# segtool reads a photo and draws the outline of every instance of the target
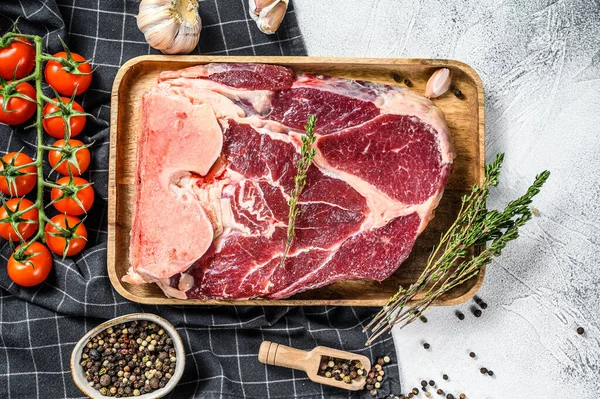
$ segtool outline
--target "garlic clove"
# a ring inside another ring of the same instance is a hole
[[[256,15],[260,15],[263,9],[267,8],[267,7],[276,2],[278,2],[278,0],[250,0],[252,4],[253,3],[254,3],[254,7],[253,11]]]
[[[266,33],[275,33],[279,27],[284,17],[287,10],[287,3],[280,2],[267,13],[264,17],[262,23],[262,29],[259,29]]]
[[[148,26],[151,26],[144,31],[144,36],[149,45],[159,50],[162,50],[170,46],[178,32],[179,26],[173,18],[169,18],[165,19],[160,19],[156,22]]]
[[[189,53],[195,48],[198,42],[202,26],[200,17],[198,13],[198,4],[197,0],[142,0],[140,4],[137,19],[138,28],[143,32],[146,40],[150,46],[168,54]]]
[[[185,54],[190,53],[196,46],[198,42],[198,37],[201,28],[199,24],[195,26],[183,25],[179,28],[179,31],[176,37],[172,42],[170,46],[162,50],[163,53],[168,54],[176,54],[180,53]]]
[[[279,27],[285,15],[288,6],[289,0],[249,0],[251,18],[255,21],[260,31],[267,34],[274,34]]]
[[[430,98],[436,98],[442,95],[447,92],[451,84],[452,78],[452,72],[447,68],[442,68],[435,71],[430,78],[427,83],[425,91],[425,97]]]

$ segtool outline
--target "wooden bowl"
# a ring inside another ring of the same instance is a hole
[[[83,350],[88,341],[97,334],[104,330],[119,324],[138,320],[142,321],[144,320],[155,323],[165,330],[171,338],[176,352],[177,361],[175,371],[172,377],[165,386],[150,393],[134,397],[138,399],[151,399],[160,398],[172,391],[182,377],[185,366],[185,350],[180,336],[172,324],[160,317],[149,313],[135,313],[115,318],[103,323],[92,329],[79,340],[72,351],[70,363],[71,374],[76,386],[88,397],[94,399],[99,399],[106,398],[106,396],[101,395],[99,391],[90,386],[84,375],[83,367],[79,364]]]

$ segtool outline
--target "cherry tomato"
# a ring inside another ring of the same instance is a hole
[[[73,74],[65,70],[62,64],[52,60],[47,62],[44,72],[44,76],[47,83],[59,93],[70,97],[76,90],[78,95],[87,90],[91,83],[92,77],[91,73],[92,69],[88,62],[81,63],[77,68],[78,71],[86,75],[77,74]],[[76,53],[70,53],[74,61],[85,61],[85,58]],[[66,52],[61,52],[54,54],[54,57],[68,59]]]
[[[13,79],[13,78],[20,79],[28,75],[33,70],[35,63],[35,48],[26,38],[18,37],[13,39],[8,46],[0,48],[0,77],[6,80]]]
[[[7,88],[4,86],[0,92],[0,122],[10,125],[17,125],[23,123],[32,117],[36,111],[37,106],[35,102],[36,92],[34,88],[27,82],[22,82],[12,89],[13,90],[23,94],[35,101],[32,101],[18,97],[10,97],[6,106],[7,113],[3,111],[4,98],[11,93],[6,93]]]
[[[59,139],[65,137],[65,129],[66,125],[64,119],[60,116],[54,116],[56,117],[44,118],[42,123],[45,131],[51,136]],[[74,137],[80,134],[86,123],[86,118],[83,114],[82,116],[71,116],[69,120],[69,124],[71,128],[71,137]],[[46,103],[43,109],[43,115],[45,116],[56,112],[60,110],[59,107],[51,103]],[[72,109],[79,112],[83,113],[84,111],[82,107],[77,102],[73,101],[72,104]],[[61,97],[61,101],[67,105],[71,99],[65,97]],[[52,100],[58,102],[57,97]]]
[[[75,165],[71,164],[66,160],[60,162],[61,158],[61,152],[57,150],[50,150],[48,154],[49,163],[53,169],[59,162],[61,163],[54,169],[59,173],[66,176],[69,176],[69,165],[73,176],[79,176],[87,170],[90,164],[90,160],[91,156],[88,148],[84,147],[84,143],[78,140],[73,140],[73,139],[69,141],[69,146],[74,148],[75,156],[79,169]],[[51,146],[63,148],[66,146],[66,141],[61,139],[57,141]]]
[[[83,223],[82,223],[75,229],[74,234],[81,237],[77,238],[72,237],[67,248],[67,239],[64,237],[55,237],[49,233],[58,234],[64,233],[48,222],[45,227],[46,235],[46,242],[51,251],[58,255],[74,256],[81,252],[84,248],[87,242],[87,230]],[[51,221],[58,226],[64,229],[72,229],[76,224],[80,222],[79,218],[72,216],[60,214],[53,217]],[[67,249],[65,254],[65,248]]]
[[[0,222],[0,236],[6,240],[19,241],[21,240],[20,236],[25,240],[29,238],[37,231],[38,225],[38,209],[34,208],[21,215],[19,219],[36,221],[33,223],[27,223],[21,222],[17,225],[18,235],[9,221]],[[33,206],[33,202],[25,198],[12,198],[7,201],[6,205],[10,211],[14,212],[27,209]],[[9,214],[4,206],[0,206],[0,221],[9,218]]]
[[[94,201],[95,194],[92,187],[88,186],[78,191],[76,195],[79,200],[83,205],[83,209],[79,206],[75,200],[71,198],[66,198],[53,203],[54,206],[60,213],[77,216],[86,213],[91,207]],[[52,188],[51,193],[51,199],[54,200],[61,197],[64,191],[57,188]],[[83,186],[89,184],[86,180],[78,177],[74,177],[73,182],[75,186]],[[61,177],[55,184],[66,186],[69,185],[70,177]]]
[[[23,196],[33,190],[37,183],[37,168],[33,165],[15,171],[12,167],[33,163],[32,158],[22,153],[12,152],[3,156],[2,158],[6,163],[10,165],[5,172],[9,175],[7,180],[7,176],[0,176],[0,191],[5,194],[13,196]],[[0,163],[0,171],[4,171],[4,166]],[[21,173],[26,173],[26,175],[16,175]]]
[[[11,256],[8,261],[7,268],[8,274],[12,281],[21,286],[28,287],[34,286],[43,282],[49,274],[52,268],[53,259],[51,254],[47,247],[38,242],[33,242],[24,252],[24,256],[33,255],[32,257],[21,260],[15,258],[16,251]]]

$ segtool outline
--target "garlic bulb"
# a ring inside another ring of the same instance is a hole
[[[452,72],[447,68],[442,68],[435,71],[430,78],[427,83],[425,91],[425,97],[432,98],[436,98],[442,95],[447,92],[450,86],[452,78]]]
[[[285,15],[288,6],[289,0],[249,0],[250,17],[256,22],[258,27],[263,33],[270,34],[274,34],[279,27]]]
[[[157,49],[166,54],[186,54],[191,52],[196,46],[198,42],[202,26],[200,17],[198,13],[198,4],[197,0],[142,0],[139,7],[139,12],[137,16],[137,24],[139,29],[145,34],[145,39],[151,47]]]

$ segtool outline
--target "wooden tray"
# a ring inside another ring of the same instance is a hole
[[[288,306],[313,305],[384,306],[389,297],[395,293],[400,285],[407,286],[416,280],[422,271],[430,252],[443,232],[451,225],[459,211],[461,196],[470,190],[474,183],[481,183],[484,175],[484,100],[481,80],[475,71],[464,63],[448,60],[406,59],[364,59],[342,58],[291,57],[163,56],[159,55],[136,57],[124,64],[119,71],[113,85],[111,104],[110,157],[108,192],[108,271],[112,284],[119,294],[135,302],[150,304],[198,305],[202,304]],[[395,85],[394,74],[400,75],[402,80],[409,79],[414,90],[423,94],[427,80],[436,68],[447,67],[453,71],[453,85],[462,91],[464,98],[460,99],[450,92],[433,101],[444,111],[454,142],[457,156],[442,200],[437,209],[435,218],[417,240],[411,255],[392,276],[381,283],[364,280],[344,281],[298,294],[284,300],[205,301],[168,299],[155,284],[130,285],[121,281],[129,266],[128,254],[130,229],[132,218],[131,211],[139,119],[141,96],[155,84],[157,76],[161,71],[178,69],[211,62],[246,62],[279,64],[291,68],[297,73],[311,72],[353,79],[359,79]],[[480,273],[477,277],[454,290],[438,301],[437,305],[453,305],[469,300],[483,283],[484,273]]]

